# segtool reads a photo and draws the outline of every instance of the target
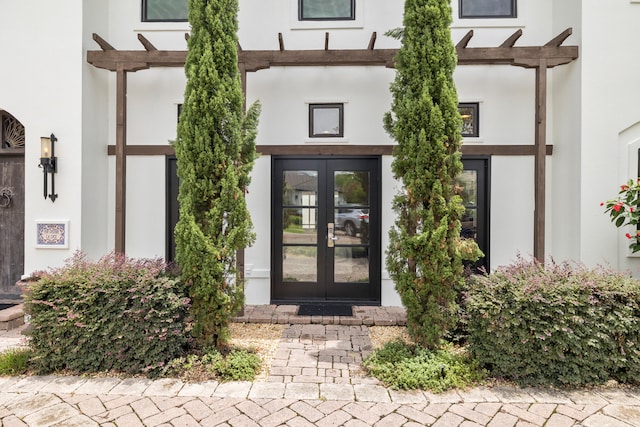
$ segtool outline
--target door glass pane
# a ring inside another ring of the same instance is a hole
[[[334,221],[336,230],[337,244],[357,244],[368,243],[370,190],[369,186],[370,180],[370,175],[368,171],[335,171],[334,176]]]
[[[456,184],[458,188],[458,194],[461,196],[463,205],[466,206],[476,206],[477,202],[478,186],[477,171],[473,170],[464,170],[456,179]]]
[[[317,244],[317,222],[318,208],[283,208],[283,244]]]
[[[360,283],[369,281],[369,251],[368,247],[362,246],[356,246],[352,247],[335,247],[334,268],[335,282],[345,283],[346,282],[358,282]]]
[[[317,247],[311,246],[283,246],[283,282],[317,282]]]
[[[306,206],[313,207],[317,206],[318,182],[318,175],[317,171],[284,171],[283,198],[283,205],[287,206]]]
[[[461,218],[461,223],[462,227],[461,234],[464,237],[476,239],[477,237],[477,215],[478,179],[476,170],[465,170],[456,178],[456,184],[458,192],[462,199],[462,203],[466,208],[465,212]]]
[[[461,225],[462,227],[461,232],[461,236],[467,238],[472,238],[477,241],[477,208],[467,208],[461,219]]]
[[[365,208],[369,208],[370,198],[369,194],[370,190],[369,186],[370,178],[368,171],[335,171],[334,176],[334,184],[335,182],[334,192],[335,206],[359,206]]]

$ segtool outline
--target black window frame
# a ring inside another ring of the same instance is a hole
[[[149,23],[158,22],[188,22],[188,18],[182,19],[151,19],[147,18],[148,13],[147,13],[149,0],[142,0],[141,9],[141,22],[151,22]],[[188,0],[184,0],[187,2],[188,4]]]
[[[344,103],[309,103],[309,138],[344,138]],[[319,109],[338,109],[339,115],[338,133],[330,134],[314,134],[314,111]]]
[[[517,0],[510,0],[511,4],[511,13],[507,15],[464,15],[464,5],[465,1],[472,1],[470,0],[458,0],[458,4],[459,18],[462,19],[502,19],[517,18]]]
[[[461,129],[461,136],[466,137],[479,137],[479,102],[464,102],[458,104],[458,109],[465,108],[471,108],[472,120],[473,126],[473,130],[471,133],[467,132],[466,133]]]
[[[298,20],[301,21],[352,21],[356,19],[356,0],[350,0],[351,14],[349,17],[333,17],[305,18],[303,15],[303,4],[305,0],[298,0]]]

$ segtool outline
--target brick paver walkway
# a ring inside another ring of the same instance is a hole
[[[620,426],[640,426],[640,388],[598,388],[573,390],[529,389],[501,386],[452,391],[440,394],[418,391],[409,392],[386,389],[376,380],[365,376],[360,369],[361,354],[370,350],[367,323],[324,325],[305,320],[286,327],[271,369],[271,375],[264,381],[219,383],[214,381],[192,384],[173,379],[152,380],[140,378],[123,379],[43,376],[33,377],[0,377],[0,426],[245,426],[438,426],[498,426],[597,427]]]

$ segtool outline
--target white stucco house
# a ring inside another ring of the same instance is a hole
[[[15,281],[34,271],[61,264],[78,249],[95,259],[115,249],[136,257],[173,257],[172,226],[177,218],[175,160],[170,143],[176,136],[176,124],[186,82],[182,65],[186,52],[186,0],[0,0],[0,300],[20,299]],[[637,100],[640,94],[640,0],[452,0],[453,22],[451,30],[460,61],[454,77],[465,122],[463,151],[466,216],[463,223],[466,234],[476,237],[487,257],[482,261],[490,270],[513,261],[517,254],[610,265],[640,275],[639,259],[629,253],[624,235],[610,223],[599,203],[616,195],[620,183],[639,175],[640,117]],[[247,304],[263,304],[314,300],[401,305],[384,265],[388,231],[395,218],[390,203],[400,184],[391,175],[393,141],[383,129],[382,116],[391,106],[389,87],[394,78],[393,54],[400,44],[384,32],[402,26],[403,0],[240,0],[239,22],[240,62],[247,105],[259,99],[262,105],[257,145],[259,153],[247,198],[257,237],[255,244],[243,252]],[[55,174],[41,164],[41,137],[55,139]]]

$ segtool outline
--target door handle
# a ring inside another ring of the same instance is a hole
[[[335,241],[339,239],[335,235],[335,227],[334,223],[328,223],[327,226],[327,247],[331,248],[335,246]]]

